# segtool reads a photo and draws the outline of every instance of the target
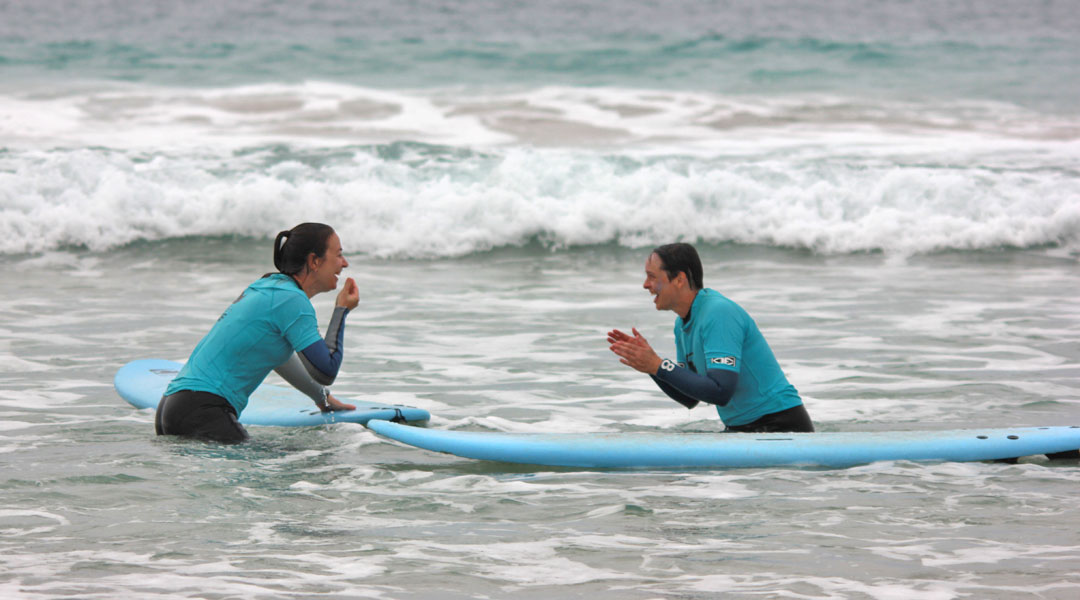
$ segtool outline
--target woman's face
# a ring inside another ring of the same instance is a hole
[[[312,272],[315,294],[336,289],[340,272],[349,265],[344,255],[339,236],[334,232],[328,238],[326,251],[322,257],[315,257]]]

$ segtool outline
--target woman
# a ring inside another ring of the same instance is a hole
[[[242,442],[249,436],[237,418],[246,406],[250,395],[273,369],[314,400],[323,411],[350,410],[356,407],[336,401],[324,387],[332,383],[342,362],[344,320],[347,313],[358,305],[359,293],[354,279],[347,279],[335,302],[335,308],[325,339],[319,336],[316,317],[310,298],[317,294],[335,289],[341,270],[348,266],[337,234],[327,224],[303,223],[290,230],[280,232],[275,239],[273,260],[278,273],[267,274],[249,286],[225,312],[192,352],[191,357],[168,387],[156,413],[156,431],[158,435],[178,435],[224,442]]]

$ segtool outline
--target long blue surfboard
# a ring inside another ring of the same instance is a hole
[[[1080,427],[1057,426],[936,431],[838,432],[787,434],[709,433],[632,433],[546,434],[452,431],[427,429],[382,421],[370,421],[366,427],[382,436],[419,448],[474,459],[534,465],[591,468],[757,467],[802,466],[845,467],[881,461],[991,461],[1046,454],[1058,458],[1073,457],[1080,446]]]
[[[256,389],[238,420],[244,425],[267,426],[313,426],[339,422],[347,422],[364,424],[374,419],[394,419],[405,422],[420,423],[428,421],[431,415],[426,410],[404,406],[389,406],[342,399],[342,401],[357,406],[356,410],[322,413],[309,398],[293,388],[263,384]],[[119,369],[114,379],[114,385],[119,395],[131,405],[141,409],[156,408],[168,384],[178,374],[181,364],[171,361],[156,359],[144,359],[131,362]]]

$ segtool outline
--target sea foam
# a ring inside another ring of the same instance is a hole
[[[193,90],[135,87],[73,92],[66,96],[0,96],[9,117],[0,123],[7,146],[0,154],[0,253],[38,253],[71,246],[103,251],[134,242],[186,236],[242,235],[264,238],[303,220],[333,223],[353,251],[384,257],[447,257],[536,242],[554,248],[612,243],[636,247],[674,239],[790,247],[828,254],[875,251],[902,254],[1007,247],[1063,247],[1074,254],[1080,237],[1080,181],[1073,175],[1080,151],[1076,124],[1065,117],[1032,113],[1015,106],[982,102],[924,105],[822,97],[756,99],[642,90],[557,88],[481,93],[381,91],[336,84],[308,83]]]

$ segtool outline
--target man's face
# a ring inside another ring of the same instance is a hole
[[[654,296],[653,300],[657,310],[673,310],[677,291],[663,267],[663,263],[654,252],[648,257],[645,267],[646,276],[643,287]]]

